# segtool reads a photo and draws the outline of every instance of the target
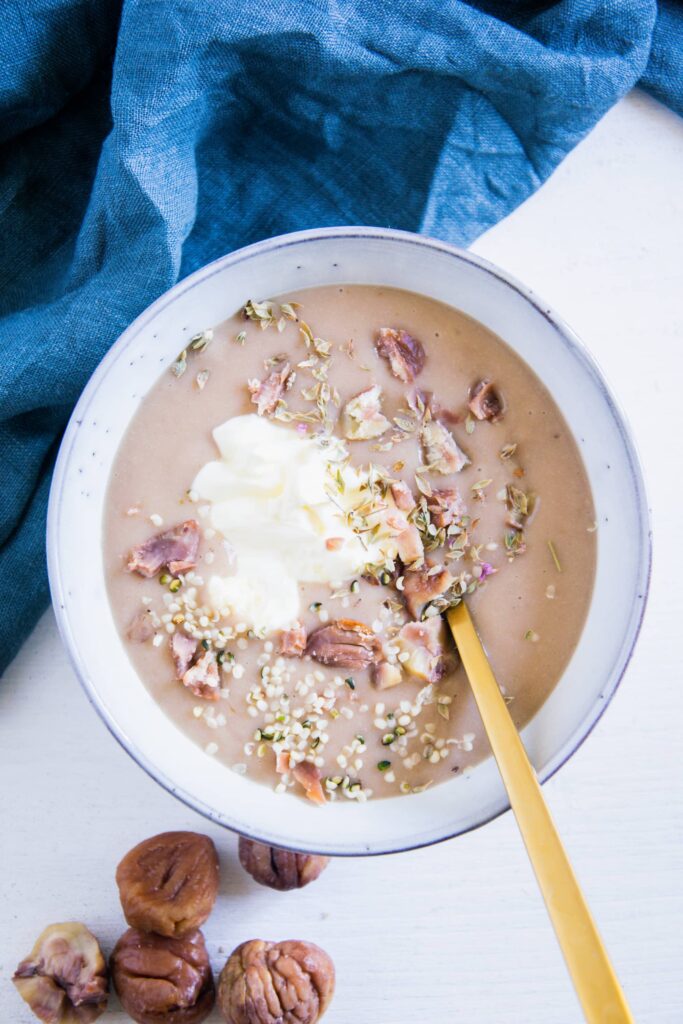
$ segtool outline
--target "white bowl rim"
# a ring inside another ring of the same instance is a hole
[[[206,264],[161,295],[127,327],[103,357],[85,387],[68,422],[57,457],[49,495],[46,536],[48,573],[52,603],[61,639],[85,694],[109,731],[135,762],[155,781],[184,804],[223,828],[231,828],[218,812],[178,786],[151,763],[145,755],[131,743],[99,697],[85,670],[67,615],[57,545],[58,511],[70,455],[79,426],[112,364],[120,358],[145,325],[180,296],[226,268],[268,252],[323,238],[386,239],[440,251],[475,267],[497,279],[529,303],[548,322],[566,348],[583,364],[603,397],[618,430],[628,460],[638,519],[637,555],[639,604],[635,606],[609,676],[609,687],[602,687],[594,704],[574,732],[537,774],[541,785],[550,779],[584,743],[607,709],[628,667],[640,632],[648,600],[652,566],[652,537],[651,520],[641,463],[627,418],[611,391],[593,355],[560,315],[515,277],[484,258],[446,242],[403,230],[366,226],[349,226],[308,229],[276,236],[245,246]],[[453,832],[391,848],[346,850],[333,856],[373,856],[404,852],[452,839],[486,825],[511,809],[507,799],[500,808]],[[250,838],[267,842],[268,836],[241,831]],[[285,848],[299,849],[294,845],[278,843]]]

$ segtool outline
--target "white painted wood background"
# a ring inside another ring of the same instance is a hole
[[[338,966],[338,989],[325,1024],[447,1024],[579,1024],[579,1011],[511,814],[474,833],[435,848],[396,857],[336,862],[317,883],[301,893],[279,894],[258,888],[238,867],[233,836],[209,825],[157,787],[119,748],[85,700],[60,644],[52,615],[47,613],[0,684],[0,1022],[26,1024],[33,1019],[10,985],[11,971],[45,924],[56,920],[85,919],[109,951],[124,926],[114,883],[115,865],[126,850],[143,837],[172,827],[205,830],[216,840],[222,859],[222,895],[205,930],[216,970],[234,945],[250,937],[310,939],[327,948]],[[479,241],[474,249],[519,276],[563,314],[593,350],[629,416],[644,462],[654,516],[655,569],[648,613],[635,658],[609,711],[585,745],[544,789],[640,1024],[680,1024],[683,1020],[683,691],[680,650],[683,629],[683,489],[681,483],[683,431],[683,121],[637,92],[618,105],[533,198]],[[116,1024],[127,1019],[119,1010],[104,1019]]]

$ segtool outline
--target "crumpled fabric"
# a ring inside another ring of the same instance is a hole
[[[0,672],[9,662],[49,599],[45,561],[45,520],[51,468],[70,411],[97,363],[124,328],[156,297],[185,275],[226,252],[265,237],[305,227],[350,224],[384,225],[422,232],[465,246],[525,199],[615,102],[637,83],[683,114],[683,8],[670,0],[564,0],[554,3],[435,0],[147,0],[6,0],[0,22],[0,455]]]

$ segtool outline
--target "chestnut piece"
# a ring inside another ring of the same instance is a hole
[[[123,911],[128,924],[143,931],[152,931],[167,937],[181,936],[202,925],[211,912],[218,892],[219,876],[219,863],[215,846],[209,837],[191,832],[167,832],[147,839],[128,852],[118,866],[116,876]]]
[[[323,1015],[333,997],[335,978],[334,966],[330,958],[323,950],[311,943],[295,940],[273,943],[260,940],[251,940],[242,944],[231,954],[219,978],[217,999],[219,1008],[227,1024],[315,1024]]]
[[[363,623],[348,619],[338,619],[316,629],[309,635],[305,653],[322,664],[355,670],[366,668],[381,660],[382,643],[372,629]]]
[[[108,984],[106,965],[97,940],[83,924],[76,922],[49,925],[40,935],[28,957],[19,964],[12,980],[19,993],[37,1017],[46,1024],[90,1024],[102,1015],[107,1008]]]
[[[119,938],[110,958],[110,967],[114,986],[124,1009],[138,1024],[198,1024],[206,1018],[213,1008],[215,1000],[215,986],[203,935],[198,929],[185,934],[180,938],[171,938],[130,929]]]
[[[282,892],[303,887],[317,879],[329,862],[329,857],[303,853],[295,853],[272,846],[262,844],[241,836],[239,840],[239,857],[241,866],[260,884]]]
[[[494,424],[503,418],[504,410],[504,402],[495,385],[488,379],[484,378],[478,381],[470,390],[468,406],[471,413],[479,420],[488,420]]]

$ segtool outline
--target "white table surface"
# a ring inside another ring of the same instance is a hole
[[[0,684],[0,1022],[23,1024],[34,1019],[9,984],[13,969],[46,923],[83,918],[109,951],[124,927],[114,882],[114,867],[126,849],[145,836],[176,827],[210,832],[222,856],[221,897],[205,930],[216,970],[233,947],[249,937],[315,940],[330,952],[338,968],[338,989],[325,1023],[577,1024],[582,1019],[511,814],[451,843],[407,855],[333,863],[318,883],[299,893],[279,894],[255,886],[237,865],[235,839],[194,814],[155,785],[116,744],[88,704],[62,650],[52,614],[47,613]],[[683,447],[683,121],[637,92],[618,105],[535,196],[476,243],[475,250],[519,276],[565,316],[596,355],[630,419],[644,462],[654,516],[655,568],[648,612],[635,657],[610,709],[581,750],[544,789],[640,1024],[681,1024],[683,1017],[683,690],[679,639],[683,631],[681,451]],[[118,1010],[104,1018],[115,1024],[128,1019]]]

